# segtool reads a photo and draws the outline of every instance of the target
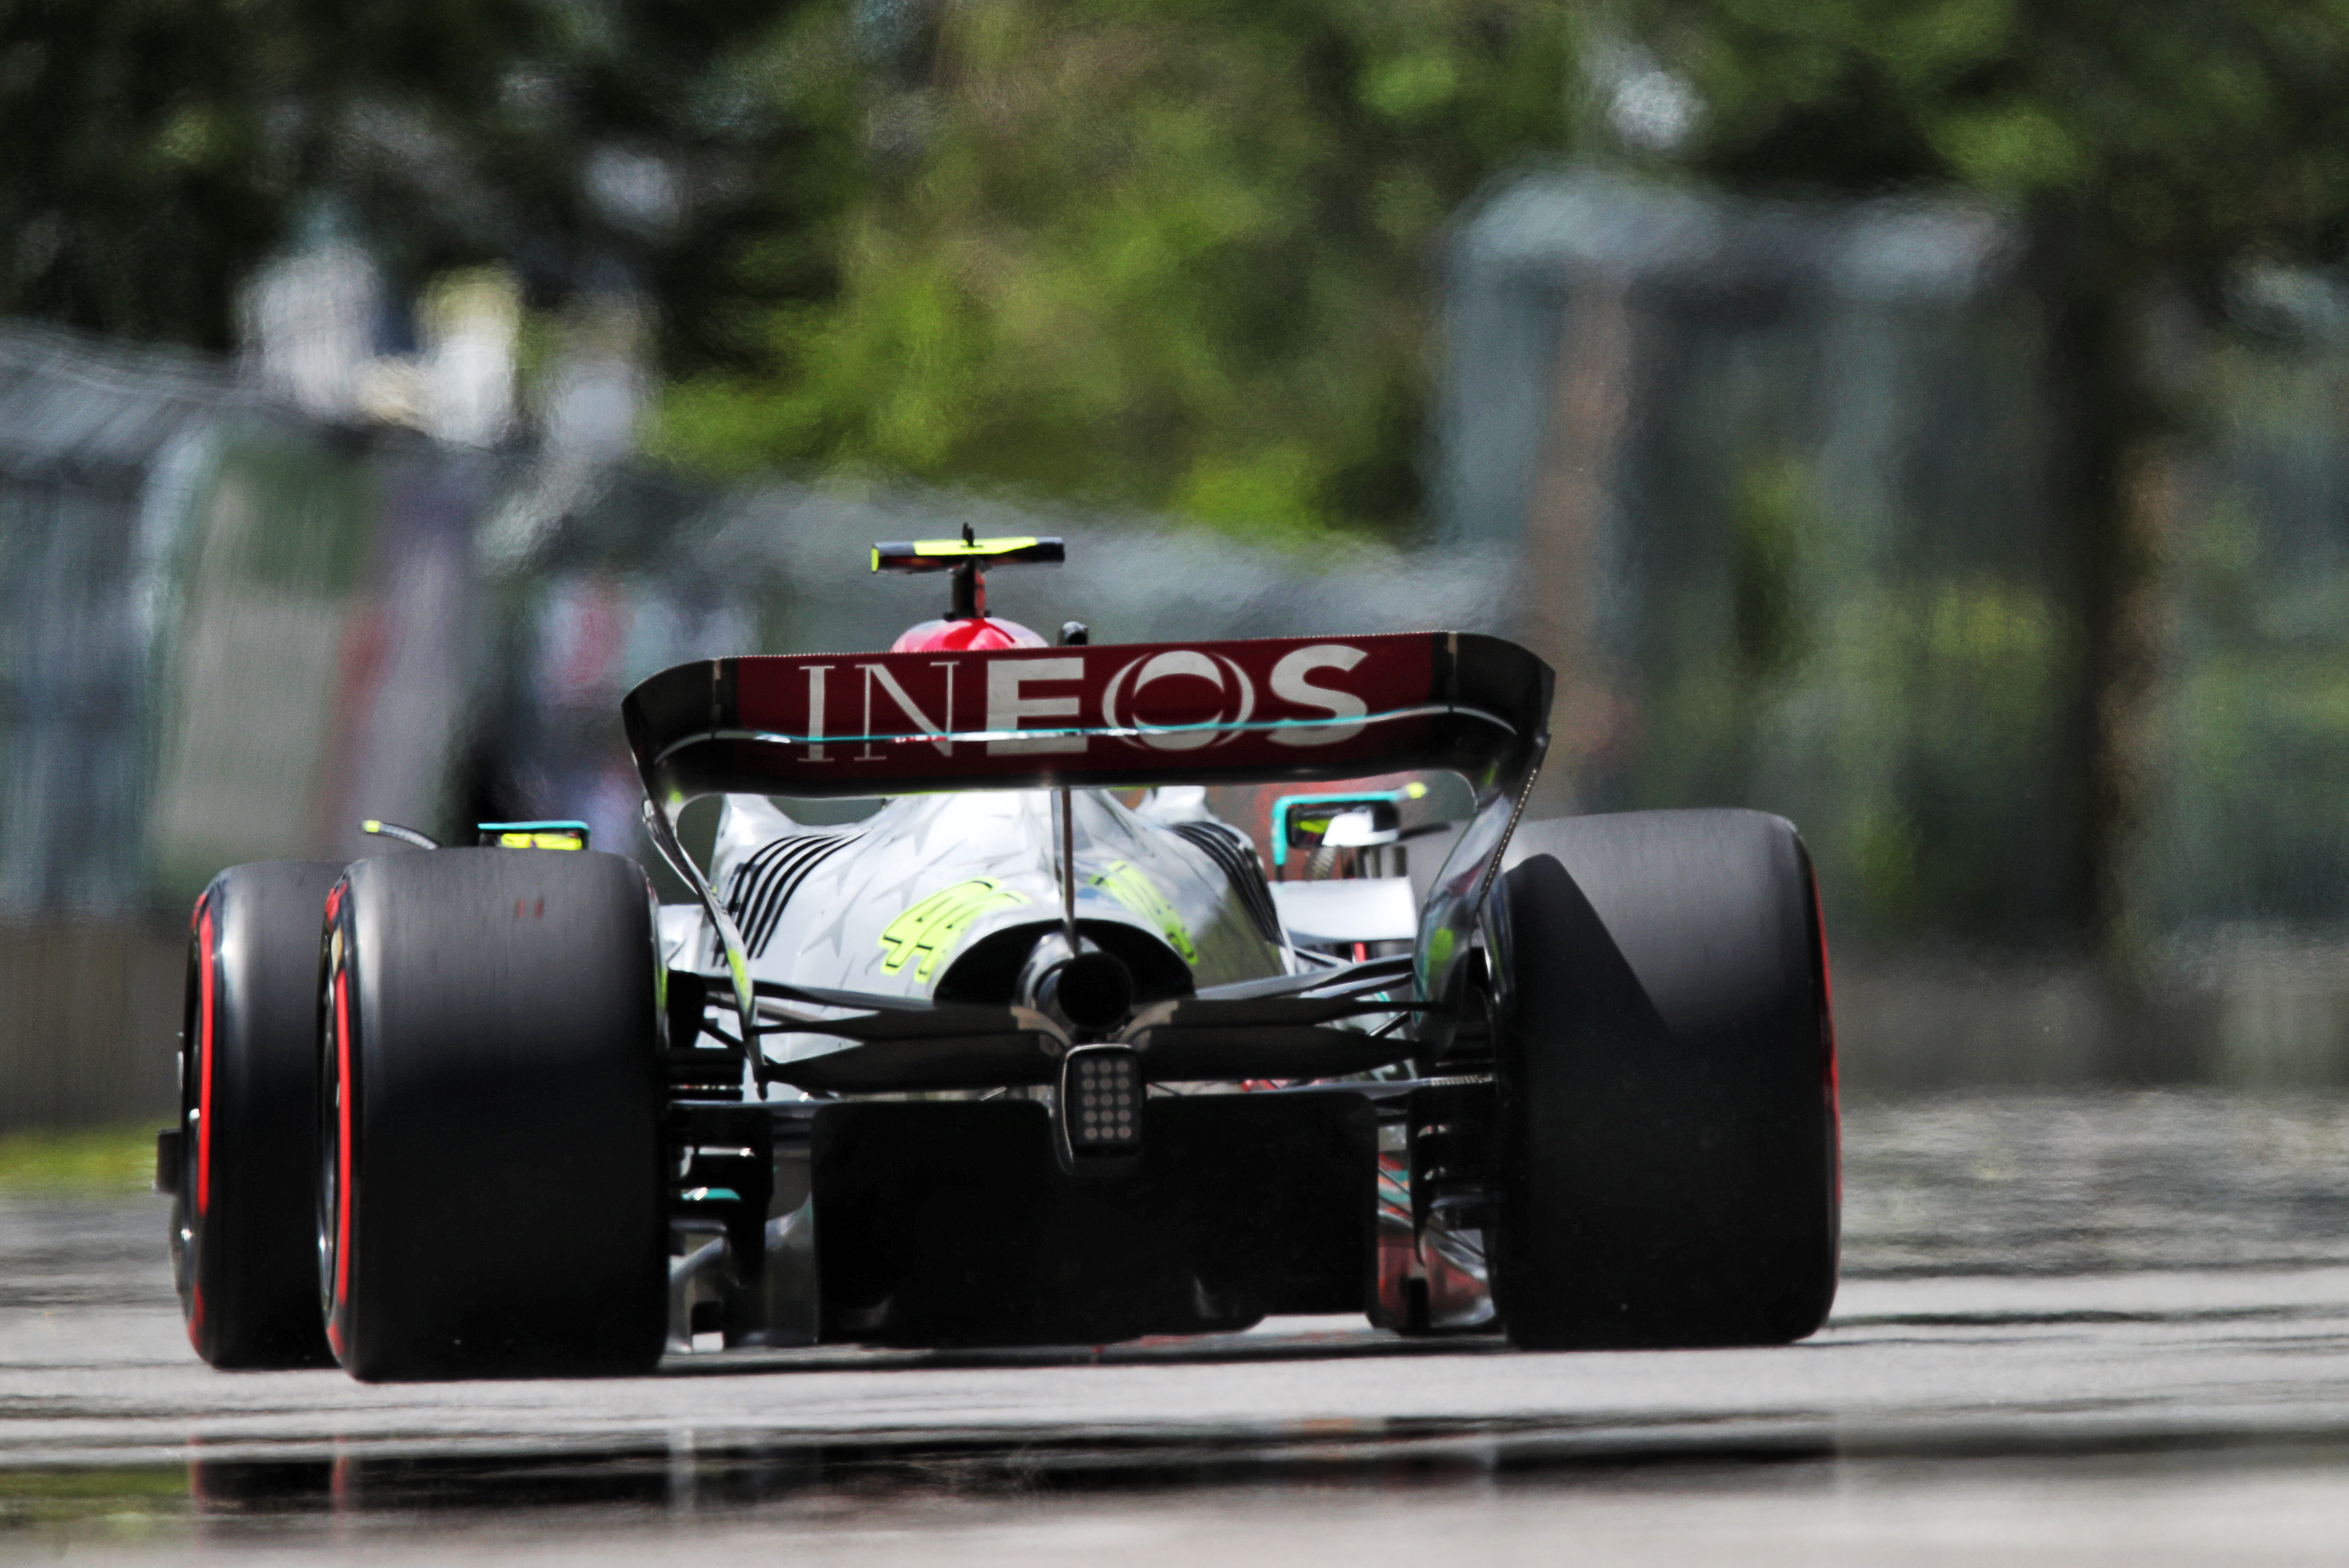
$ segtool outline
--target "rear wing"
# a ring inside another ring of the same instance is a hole
[[[1352,638],[1002,649],[976,652],[741,657],[677,667],[645,680],[622,702],[628,740],[649,794],[666,806],[713,792],[825,797],[958,789],[1334,779],[1423,766],[1459,771],[1482,791],[1485,774],[1530,772],[1547,722],[1551,675],[1539,659],[1509,642],[1474,634],[1424,633]]]
[[[1423,994],[1443,995],[1443,973],[1461,956],[1546,746],[1554,675],[1538,657],[1500,638],[1437,632],[1175,644],[1126,644],[980,651],[740,657],[678,666],[651,677],[623,699],[623,723],[647,794],[647,822],[664,853],[688,867],[674,841],[673,813],[700,794],[742,793],[818,798],[947,790],[1332,780],[1428,767],[1459,772],[1475,788],[1478,804],[1423,910],[1420,948]],[[688,873],[725,939],[731,924],[698,877]]]

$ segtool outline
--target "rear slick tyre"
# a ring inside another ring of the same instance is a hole
[[[340,862],[279,861],[238,865],[217,877],[193,906],[183,1017],[180,1099],[181,1158],[171,1236],[175,1279],[191,1342],[202,1359],[217,1368],[251,1370],[330,1365],[317,1295],[311,1181],[316,1155],[313,1109],[317,1091],[317,992],[324,899],[344,867]]]
[[[650,1370],[662,1352],[666,1332],[667,1235],[661,1150],[663,1108],[649,888],[637,867],[617,856],[579,851],[445,849],[394,855],[354,864],[330,898],[321,1070],[318,1263],[330,1342],[344,1368],[365,1381],[626,1374]]]
[[[1493,1281],[1511,1339],[1527,1349],[1784,1345],[1816,1331],[1832,1305],[1837,1275],[1840,1191],[1833,1040],[1824,940],[1809,860],[1791,824],[1751,811],[1678,811],[1599,815],[1524,826],[1516,834],[1506,882],[1508,971],[1498,1053],[1506,1169]]]

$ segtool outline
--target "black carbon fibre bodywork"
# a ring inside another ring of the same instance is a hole
[[[813,1119],[813,1184],[824,1338],[907,1345],[1099,1343],[1144,1334],[1239,1329],[1268,1314],[1361,1312],[1370,1285],[1376,1162],[1374,1106],[1356,1095],[1262,1094],[1149,1099],[1140,1168],[1115,1180],[1071,1180],[1054,1165],[1046,1107],[1031,1102],[827,1105]]]

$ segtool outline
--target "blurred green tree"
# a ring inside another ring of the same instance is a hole
[[[447,265],[507,261],[543,292],[620,283],[648,292],[665,307],[672,352],[689,365],[719,337],[705,309],[740,308],[742,285],[712,278],[738,233],[818,226],[854,168],[837,72],[806,69],[782,92],[769,78],[792,61],[808,8],[762,0],[4,0],[0,22],[0,309],[123,336],[224,348],[233,341],[238,286],[321,205],[345,215],[385,265],[413,282]],[[773,250],[758,283],[774,297],[821,296],[833,286],[829,258],[817,244]]]
[[[786,303],[740,311],[736,365],[683,381],[667,398],[662,445],[671,455],[723,471],[775,464],[893,472],[1181,512],[1235,528],[1308,535],[1333,525],[1396,529],[1417,516],[1423,404],[1433,355],[1432,243],[1463,198],[1510,161],[1565,148],[1570,123],[1572,26],[1568,9],[1531,0],[1216,0],[1172,7],[1132,0],[994,0],[988,5],[858,5],[851,36],[868,63],[862,132],[872,175],[834,231],[840,294],[823,306]],[[742,246],[730,275],[748,299],[784,296],[766,271],[806,265],[798,236],[778,230],[771,249]]]
[[[2159,327],[2167,306],[2191,301],[2223,318],[2230,282],[2260,262],[2341,261],[2349,219],[2349,5],[2336,0],[1628,0],[1617,21],[1692,87],[1702,111],[1677,157],[1688,166],[1742,186],[1878,193],[1909,186],[1973,192],[2018,213],[2030,238],[2023,275],[2036,299],[2050,366],[2049,404],[2063,424],[2054,487],[2066,535],[2059,543],[2073,624],[2071,729],[2077,776],[2050,784],[2072,791],[2073,897],[2085,938],[2116,957],[2127,940],[2124,873],[2144,804],[2137,722],[2151,665],[2146,604],[2162,519],[2161,450],[2182,413],[2164,368]]]

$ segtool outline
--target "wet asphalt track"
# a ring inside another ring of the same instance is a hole
[[[657,1379],[367,1388],[333,1373],[217,1376],[188,1353],[168,1290],[160,1202],[0,1201],[0,1555],[269,1553],[283,1562],[392,1555],[445,1560],[1072,1563],[1981,1563],[2349,1562],[2349,1099],[2154,1095],[1967,1096],[1856,1108],[1848,1121],[1847,1282],[1829,1331],[1778,1351],[1529,1356],[1486,1339],[1410,1343],[1339,1320],[1278,1320],[1247,1335],[1055,1352],[944,1355],[830,1350],[676,1358]]]

